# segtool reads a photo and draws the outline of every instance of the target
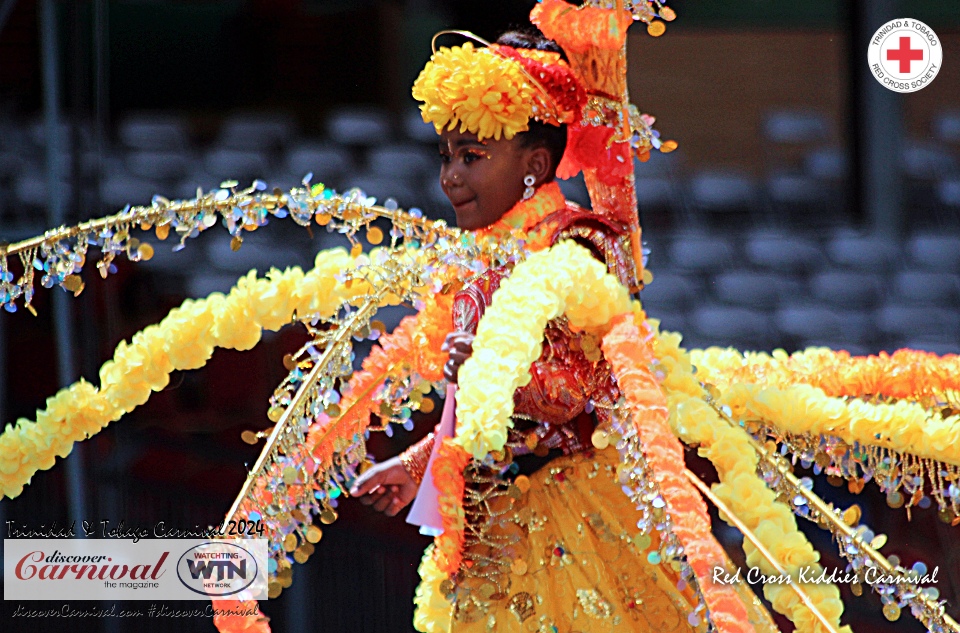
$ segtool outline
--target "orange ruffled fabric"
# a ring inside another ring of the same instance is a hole
[[[710,519],[704,502],[686,479],[682,447],[669,428],[667,400],[649,366],[654,357],[653,352],[634,321],[634,315],[630,313],[613,318],[614,325],[602,341],[602,350],[630,407],[644,453],[666,503],[675,533],[684,548],[687,558],[697,577],[702,594],[711,614],[711,619],[720,632],[745,633],[755,631],[749,622],[746,609],[732,586],[712,583],[712,569],[725,566],[725,554],[710,532]]]
[[[261,613],[255,600],[244,601],[232,600],[213,600],[213,608],[218,612],[227,611],[241,613],[257,608],[257,616],[231,615],[214,615],[213,622],[220,633],[270,633],[269,618]]]
[[[442,521],[443,533],[435,539],[434,555],[439,569],[447,575],[453,575],[459,570],[462,559],[466,521],[463,505],[463,499],[465,484],[464,471],[472,456],[465,450],[452,442],[450,438],[445,438],[441,444],[432,468],[434,481],[439,493],[438,503]]]
[[[405,317],[393,332],[382,336],[363,362],[361,371],[354,374],[348,384],[341,405],[343,413],[339,418],[330,419],[325,416],[309,430],[305,450],[315,458],[307,461],[308,470],[312,474],[332,466],[332,460],[338,439],[351,437],[356,433],[361,433],[369,426],[371,413],[379,408],[379,402],[375,397],[378,388],[390,374],[406,363],[405,371],[412,371],[433,383],[442,379],[442,371],[447,355],[440,349],[446,335],[452,328],[452,295],[434,295],[427,299],[423,308],[417,315]],[[221,633],[269,633],[268,619],[261,614],[257,616],[216,616],[214,622]],[[257,483],[258,498],[269,504],[273,499],[273,493],[263,480]],[[286,487],[291,498],[299,496],[300,485],[291,485]],[[237,604],[244,608],[258,605],[256,600]],[[245,512],[252,509],[244,506]]]
[[[902,348],[892,354],[881,352],[876,356],[854,357],[845,351],[835,351],[824,348],[810,348],[790,355],[743,354],[734,350],[705,350],[700,354],[709,355],[711,362],[706,367],[711,377],[721,385],[739,382],[784,387],[800,383],[820,388],[830,397],[859,397],[873,395],[912,400],[960,390],[960,356],[952,354],[941,357],[933,353]]]
[[[441,380],[446,355],[441,349],[444,338],[452,328],[452,295],[436,295],[428,300],[422,310],[416,315],[404,318],[392,333],[382,336],[362,364],[362,370],[354,374],[345,390],[341,404],[342,415],[323,424],[316,424],[309,432],[306,445],[322,470],[331,465],[337,439],[353,437],[355,433],[361,433],[369,426],[371,413],[379,408],[380,401],[376,399],[377,390],[387,377],[405,363],[410,370],[431,381]]]
[[[561,0],[542,0],[531,12],[530,19],[548,38],[556,41],[568,53],[582,53],[594,48],[613,50],[619,49],[625,40],[627,29],[633,21],[631,14],[625,10],[619,11],[589,6],[578,7]],[[607,24],[607,29],[598,29],[597,24]]]

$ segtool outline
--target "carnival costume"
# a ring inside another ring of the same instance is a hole
[[[194,201],[155,203],[9,247],[26,266],[15,284],[5,256],[0,269],[0,298],[7,309],[30,303],[34,268],[43,272],[42,285],[82,291],[78,276],[89,243],[102,247],[104,275],[115,254],[149,258],[151,248],[129,237],[135,225],[185,239],[222,221],[240,248],[243,234],[275,215],[339,230],[355,242],[353,251],[321,251],[313,271],[271,271],[264,279],[248,274],[230,294],[189,302],[124,344],[101,371],[99,389],[82,381],[58,393],[34,422],[23,420],[0,436],[0,487],[14,497],[37,469],[50,467],[78,441],[130,411],[166,385],[171,370],[200,367],[216,346],[250,349],[265,329],[278,329],[293,318],[307,325],[314,339],[291,359],[291,373],[274,394],[268,416],[276,424],[228,517],[264,522],[271,544],[269,596],[273,598],[292,582],[293,562],[306,562],[320,538],[320,526],[336,520],[336,504],[365,460],[364,433],[409,420],[412,410],[432,408],[431,390],[444,394],[442,341],[451,330],[476,332],[473,355],[460,368],[458,392],[446,388],[445,423],[401,460],[415,478],[424,478],[416,504],[432,504],[439,534],[423,558],[415,624],[419,631],[764,631],[776,629],[747,586],[712,582],[713,569],[729,569],[729,559],[711,534],[704,496],[743,534],[747,564],[790,581],[765,584],[765,597],[802,632],[847,631],[836,585],[797,583],[799,570],[820,571],[818,554],[797,528],[795,514],[830,529],[854,572],[882,571],[903,579],[872,582],[891,620],[906,606],[930,631],[958,631],[957,625],[912,573],[889,562],[854,506],[841,512],[814,495],[780,454],[812,464],[857,491],[872,478],[897,508],[932,496],[944,517],[960,523],[960,359],[907,350],[863,359],[821,349],[769,355],[715,349],[687,352],[629,297],[644,280],[632,171],[633,156],[673,149],[626,100],[625,29],[638,19],[656,36],[673,14],[660,2],[593,2],[577,8],[561,0],[542,0],[531,20],[567,54],[472,44],[438,49],[413,88],[427,122],[496,139],[523,134],[531,120],[568,126],[568,146],[557,175],[583,174],[591,195],[591,211],[565,202],[556,184],[546,184],[489,228],[466,234],[350,192],[342,197],[309,182],[287,194],[229,184]],[[710,489],[684,467],[681,441],[695,447],[715,465],[721,482]],[[391,332],[371,319],[379,306],[405,302],[419,309]],[[356,334],[378,339],[360,371],[352,372],[349,341]],[[222,631],[267,631],[263,617],[220,617],[215,622]],[[374,220],[390,220],[390,245],[364,253],[357,234],[378,245],[385,236]]]

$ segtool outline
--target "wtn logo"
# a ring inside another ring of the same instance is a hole
[[[252,552],[234,543],[217,541],[191,547],[180,558],[177,564],[177,575],[182,584],[191,591],[200,595],[221,597],[235,594],[248,588],[260,577],[265,584],[265,565],[259,563]]]
[[[229,560],[218,560],[214,561],[204,560],[186,560],[191,577],[196,581],[202,576],[204,580],[210,580],[214,571],[216,571],[216,580],[221,581],[226,578],[231,580],[238,576],[243,579],[247,579],[247,559],[239,561],[239,565]]]

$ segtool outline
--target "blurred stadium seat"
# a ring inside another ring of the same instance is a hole
[[[960,110],[947,110],[937,114],[934,118],[932,127],[935,138],[941,142],[953,144],[960,144]]]
[[[692,277],[671,272],[655,273],[654,281],[643,288],[640,294],[640,299],[645,309],[649,311],[675,313],[686,311],[695,306],[703,296],[701,285]]]
[[[765,310],[775,308],[783,299],[801,294],[803,286],[800,282],[789,276],[775,273],[744,270],[723,272],[715,276],[711,285],[715,296],[721,302],[731,305]]]
[[[893,349],[902,348],[907,348],[911,349],[931,352],[939,355],[954,354],[960,354],[960,343],[955,339],[941,338],[943,339],[933,338],[905,338],[895,345]]]
[[[957,171],[957,162],[948,148],[934,143],[914,141],[905,145],[902,151],[901,161],[905,176],[921,180],[934,180]]]
[[[863,344],[876,338],[871,314],[861,312],[838,310],[813,303],[800,297],[796,303],[784,306],[777,310],[774,316],[774,321],[778,330],[788,336],[794,337],[801,342],[820,340],[842,341],[848,344]]]
[[[407,138],[415,142],[423,144],[437,144],[439,137],[433,124],[423,121],[419,108],[410,110],[404,114],[402,121],[403,131]]]
[[[946,272],[960,272],[960,236],[947,234],[934,234],[915,234],[907,243],[907,250],[913,262],[921,267]]]
[[[388,112],[382,109],[373,107],[354,107],[333,112],[327,121],[327,132],[330,138],[337,143],[352,146],[376,146],[390,141],[392,137],[391,124],[391,118]]]
[[[941,182],[957,174],[957,161],[947,146],[925,141],[914,141],[904,145],[901,158],[901,165],[904,176],[905,199],[909,200],[909,220],[914,225],[940,226],[950,219],[939,197],[942,192]]]
[[[103,203],[110,208],[119,210],[128,204],[135,206],[142,205],[149,205],[154,195],[163,193],[163,187],[155,180],[126,175],[111,175],[100,182],[100,197]]]
[[[298,127],[294,119],[290,115],[279,113],[244,113],[228,116],[223,122],[215,145],[222,148],[262,152],[275,150],[290,142],[298,134]]]
[[[173,181],[184,177],[194,167],[194,161],[187,152],[161,151],[136,151],[127,154],[125,161],[126,168],[132,176],[143,178],[149,178],[166,181]]]
[[[755,266],[786,273],[798,273],[814,270],[822,266],[824,258],[821,249],[815,240],[797,235],[790,235],[783,233],[777,233],[761,230],[748,236],[745,245],[745,250],[748,260]]]
[[[726,224],[732,218],[758,220],[760,206],[756,180],[743,171],[732,169],[723,170],[704,170],[693,175],[688,182],[688,192],[692,210],[699,218]]]
[[[936,183],[936,192],[938,201],[946,207],[960,210],[960,177],[955,176],[945,178]]]
[[[829,125],[827,119],[823,114],[816,111],[804,109],[785,109],[768,113],[763,123],[763,133],[766,140],[773,143],[782,144],[796,144],[819,143],[827,140],[829,135]]]
[[[901,260],[901,245],[896,241],[886,237],[846,231],[840,231],[827,241],[826,250],[831,261],[835,264],[853,269],[867,271],[882,272],[893,268]]]
[[[670,248],[670,260],[677,270],[709,272],[716,272],[733,265],[735,256],[735,251],[732,241],[726,238],[696,231],[695,233],[680,233],[675,236]]]
[[[17,203],[33,209],[46,208],[49,201],[48,189],[45,174],[40,170],[22,173],[16,180],[14,184],[14,192]],[[64,197],[72,196],[72,187],[68,182],[62,181],[59,186]]]
[[[350,152],[344,148],[329,144],[319,143],[302,143],[287,149],[285,165],[290,175],[296,177],[297,183],[308,173],[314,173],[313,182],[319,182],[337,187],[344,177],[353,171],[353,162]]]
[[[896,274],[893,283],[895,297],[900,301],[905,303],[910,302],[920,305],[925,305],[947,307],[954,307],[960,304],[960,275],[948,273],[924,271],[905,270]]]
[[[849,170],[849,157],[842,149],[834,147],[820,147],[812,150],[804,156],[804,170],[808,175],[821,181],[839,181],[847,177]]]
[[[178,115],[167,113],[136,113],[128,116],[121,121],[118,127],[117,134],[122,144],[133,150],[182,152],[188,147],[189,141],[186,122]]]
[[[712,345],[738,346],[742,349],[766,349],[775,337],[771,321],[766,315],[750,309],[708,304],[703,304],[692,312],[688,320],[701,340]]]
[[[818,301],[830,306],[849,309],[867,309],[875,306],[883,299],[884,279],[879,275],[874,273],[857,271],[827,271],[814,275],[810,280],[811,295]]]
[[[914,339],[955,340],[960,326],[954,310],[917,305],[913,303],[904,303],[894,300],[884,305],[877,310],[875,318],[878,329],[889,337],[903,339],[910,338]]]
[[[785,224],[828,225],[845,223],[846,219],[843,214],[836,213],[837,207],[842,210],[842,205],[835,205],[836,200],[831,195],[830,188],[824,186],[815,178],[803,172],[784,170],[778,170],[768,175],[764,180],[764,191],[774,215],[774,221],[779,225]]]
[[[243,186],[255,179],[264,177],[270,170],[270,164],[267,158],[263,153],[256,151],[250,151],[226,149],[214,149],[207,152],[204,158],[204,167],[215,179],[224,180],[231,179],[239,181]]]
[[[370,173],[383,177],[406,179],[424,179],[438,174],[440,163],[439,157],[428,153],[421,147],[414,145],[382,145],[370,149],[367,155],[367,168]]]

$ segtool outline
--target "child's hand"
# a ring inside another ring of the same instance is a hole
[[[461,366],[472,353],[472,347],[474,335],[467,332],[459,331],[448,334],[440,350],[449,352],[449,359],[444,367],[444,376],[450,383],[456,383],[459,370]]]
[[[370,468],[357,478],[350,490],[351,495],[358,498],[363,505],[373,505],[374,510],[384,513],[388,516],[394,516],[410,503],[417,495],[418,485],[403,466],[398,456]]]

